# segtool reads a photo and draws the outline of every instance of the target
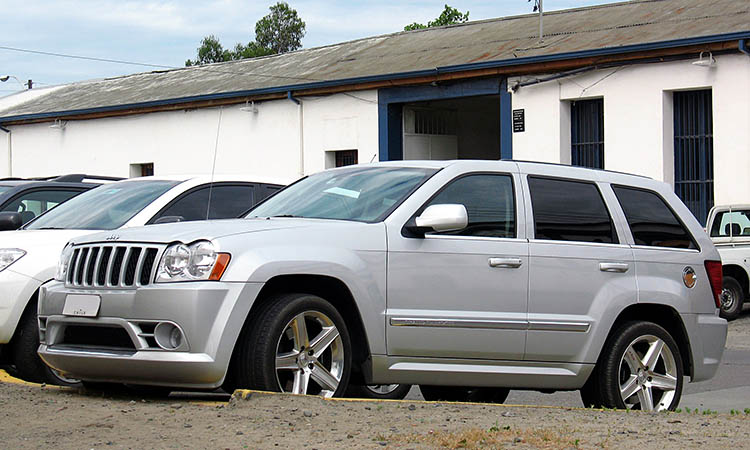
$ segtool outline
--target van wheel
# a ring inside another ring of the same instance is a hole
[[[621,409],[638,409],[646,411],[674,410],[679,402],[683,385],[683,366],[680,353],[676,343],[669,333],[659,325],[649,322],[627,322],[613,334],[613,338],[605,346],[599,368],[600,391],[603,406]]]
[[[509,394],[509,389],[503,388],[476,387],[443,386],[425,385],[419,385],[420,390],[426,401],[450,401],[465,402],[488,403],[503,403],[507,398]]]
[[[19,377],[25,381],[75,387],[80,386],[80,381],[69,377],[62,373],[47,366],[41,359],[37,353],[39,346],[39,334],[36,301],[33,301],[27,308],[19,321],[17,330],[12,343],[12,362]]]
[[[740,314],[743,308],[744,296],[743,290],[739,282],[734,278],[730,276],[723,276],[723,288],[721,294],[721,301],[720,316],[729,321],[736,319]]]
[[[394,399],[399,400],[404,398],[410,390],[412,386],[408,384],[394,384],[372,385],[355,385],[351,384],[347,392],[348,397],[360,398],[383,399]]]
[[[351,347],[349,335],[342,317],[330,303],[319,297],[307,294],[285,294],[273,299],[269,305],[260,312],[257,320],[251,321],[251,328],[241,343],[238,354],[236,383],[241,387],[249,387],[262,390],[300,394],[320,395],[324,397],[340,397],[346,392],[351,366]]]

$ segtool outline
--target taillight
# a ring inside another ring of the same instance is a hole
[[[706,260],[704,263],[714,298],[717,309],[721,306],[721,298],[723,279],[722,263],[719,261],[714,261]]]

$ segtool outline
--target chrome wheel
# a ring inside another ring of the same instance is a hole
[[[660,411],[668,409],[672,403],[677,391],[679,373],[674,354],[665,341],[653,335],[642,335],[631,342],[625,351],[620,361],[619,368],[620,396],[627,408],[640,409],[646,411]]]
[[[339,331],[332,320],[322,312],[309,310],[298,314],[286,324],[276,346],[275,368],[277,381],[281,391],[297,394],[308,394],[332,397],[336,391],[344,373],[345,360],[344,347]]]
[[[721,298],[721,308],[726,311],[729,311],[733,309],[735,304],[738,300],[737,297],[731,289],[724,288],[721,293],[720,300]]]
[[[375,394],[382,395],[387,395],[392,393],[398,389],[402,385],[398,384],[389,384],[385,385],[366,385],[365,388]]]

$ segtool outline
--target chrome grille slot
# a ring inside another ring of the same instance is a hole
[[[160,251],[164,246],[149,244],[140,244],[107,245],[87,244],[75,248],[70,259],[69,270],[66,279],[66,285],[76,287],[128,288],[151,284]]]

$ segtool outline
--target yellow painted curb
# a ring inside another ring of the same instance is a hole
[[[10,375],[4,370],[0,370],[0,382],[5,383],[30,386],[41,387],[43,386],[38,383],[34,383],[25,381]],[[45,387],[56,388],[60,388],[60,386],[50,385],[45,385]]]

